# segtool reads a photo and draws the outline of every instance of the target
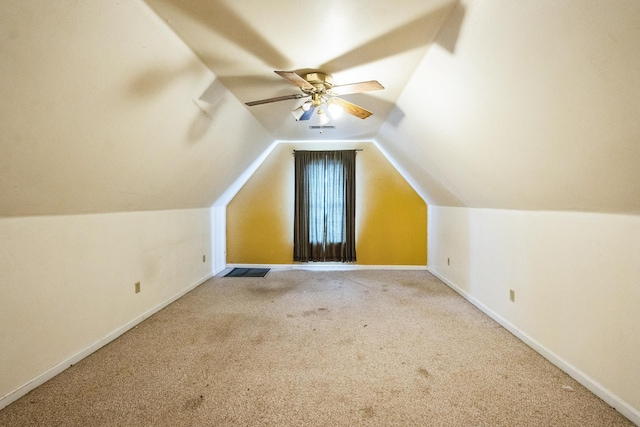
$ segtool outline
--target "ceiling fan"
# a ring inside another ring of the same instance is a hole
[[[270,98],[246,103],[248,107],[292,99],[310,98],[291,112],[297,121],[309,120],[316,109],[319,123],[323,125],[330,121],[325,109],[329,110],[335,115],[341,111],[345,111],[350,114],[359,118],[365,119],[373,114],[372,112],[338,97],[338,96],[385,89],[380,83],[374,80],[342,85],[334,85],[332,75],[318,71],[306,73],[304,78],[292,71],[274,71],[279,75],[298,87],[301,93]]]

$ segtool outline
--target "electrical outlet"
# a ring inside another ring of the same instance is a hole
[[[450,265],[450,260],[451,259],[447,258],[447,265]]]
[[[206,262],[206,255],[203,255],[202,258],[202,262]]]
[[[511,302],[515,302],[515,291],[511,289],[509,292],[509,297]]]
[[[139,293],[140,291],[140,282],[136,282],[135,285],[135,293]]]

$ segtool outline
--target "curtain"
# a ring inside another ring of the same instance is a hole
[[[295,151],[295,206],[294,229],[294,262],[356,262],[355,241],[355,150],[345,150],[343,151]]]

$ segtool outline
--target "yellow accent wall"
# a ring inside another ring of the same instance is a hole
[[[362,148],[356,158],[356,240],[357,264],[368,265],[416,265],[425,266],[427,262],[427,205],[373,143],[281,143],[276,147],[227,206],[227,262],[231,264],[293,264],[294,170],[294,158],[292,154],[294,149],[317,150],[332,150]]]

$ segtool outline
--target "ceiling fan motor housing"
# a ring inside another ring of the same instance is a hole
[[[327,90],[333,87],[333,79],[331,75],[319,72],[314,72],[312,73],[307,73],[305,79],[311,84],[315,86],[321,85]]]
[[[312,105],[316,107],[320,106],[323,102],[327,102],[325,96],[329,90],[333,87],[333,79],[331,75],[319,72],[306,73],[305,80],[315,88],[314,90],[301,89],[306,93],[311,96]]]

